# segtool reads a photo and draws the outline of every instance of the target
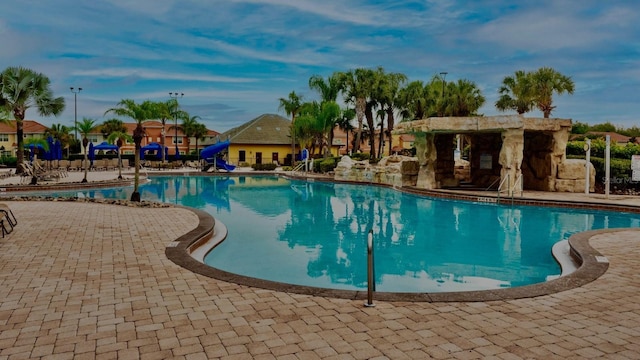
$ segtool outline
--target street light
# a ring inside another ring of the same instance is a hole
[[[75,135],[74,135],[76,140],[78,139],[77,132],[77,94],[83,89],[80,87],[79,86],[76,90],[74,87],[70,87],[71,92],[74,93],[74,123]]]
[[[178,143],[177,141],[178,137],[177,118],[178,104],[177,99],[183,97],[184,93],[173,92],[169,92],[169,94],[172,99],[176,99],[176,106],[174,114],[175,122],[175,128],[174,126],[175,132],[175,138],[176,158],[177,158],[179,152],[178,149]],[[164,153],[164,148],[163,151]]]
[[[445,79],[448,72],[440,72],[440,73],[442,80],[442,96],[444,99],[445,89]]]

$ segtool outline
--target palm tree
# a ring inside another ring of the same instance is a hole
[[[109,137],[111,133],[118,132],[122,133],[126,133],[127,129],[122,120],[116,118],[112,118],[104,121],[99,127],[100,131],[105,137]]]
[[[400,108],[401,101],[399,95],[400,87],[407,79],[406,75],[399,73],[390,73],[382,75],[378,91],[378,98],[380,105],[380,109],[383,113],[381,119],[380,147],[384,141],[384,116],[386,113],[387,123],[387,132],[389,135],[389,155],[392,155],[392,139],[390,137],[395,125],[395,118],[394,113],[396,108]],[[384,155],[380,151],[380,156]]]
[[[200,161],[200,152],[198,148],[198,140],[203,138],[208,134],[208,130],[204,124],[198,123],[193,127],[190,137],[191,136],[195,138],[195,150],[197,154],[198,164]]]
[[[163,102],[152,102],[152,114],[150,114],[150,118],[160,119],[162,125],[161,136],[161,156],[163,163],[166,162],[166,157],[164,153],[166,150],[166,139],[165,126],[167,120],[177,118],[178,101],[177,98],[172,98],[168,100]]]
[[[370,90],[369,84],[370,82],[370,74],[371,70],[359,68],[344,73],[340,72],[333,74],[339,79],[340,89],[347,103],[351,103],[355,105],[356,116],[358,125],[356,132],[356,136],[354,148],[355,152],[359,150],[362,136],[364,117],[365,119],[365,111]]]
[[[122,179],[122,170],[121,147],[125,141],[133,141],[133,138],[125,132],[111,132],[106,140],[110,143],[115,143],[118,148],[118,154],[119,174],[118,179]]]
[[[190,153],[190,138],[195,136],[194,134],[199,124],[197,120],[201,118],[198,116],[189,116],[191,115],[183,111],[182,116],[182,124],[177,127],[182,130],[185,135],[187,143],[187,153]],[[196,140],[196,153],[197,151],[197,138]],[[174,129],[175,127],[173,126],[169,129]]]
[[[427,115],[427,110],[430,106],[429,102],[432,100],[427,97],[427,88],[422,81],[412,81],[398,91],[398,96],[397,101],[403,121],[424,119]]]
[[[88,181],[87,178],[88,171],[87,146],[89,142],[88,137],[95,130],[97,126],[95,124],[96,121],[88,118],[84,118],[80,123],[79,121],[75,127],[75,129],[83,136],[82,143],[84,151],[84,177],[81,183],[85,183]]]
[[[500,98],[495,102],[495,107],[500,111],[514,110],[521,115],[530,111],[535,105],[533,93],[533,89],[531,76],[523,70],[519,70],[514,73],[514,76],[508,76],[503,79],[502,84],[499,90]]]
[[[539,69],[535,72],[531,73],[531,77],[536,107],[543,112],[544,118],[549,118],[551,113],[556,107],[552,105],[553,101],[553,93],[562,94],[565,92],[569,94],[573,94],[575,86],[571,78],[561,74],[555,70],[549,67],[544,67]]]
[[[131,196],[131,201],[140,201],[139,184],[140,156],[141,142],[145,133],[142,126],[143,122],[150,119],[153,114],[152,108],[153,106],[150,101],[146,101],[138,105],[133,99],[122,99],[117,105],[117,107],[109,109],[104,114],[113,113],[119,116],[127,116],[136,121],[136,127],[133,132],[133,140],[135,144],[134,167],[135,167],[134,184],[134,190]]]
[[[339,129],[345,131],[346,135],[346,154],[349,154],[349,132],[353,131],[354,128],[351,122],[356,115],[355,110],[351,108],[343,109],[340,117],[336,123]]]
[[[71,132],[73,131],[73,127],[68,127],[64,125],[60,124],[51,124],[53,125],[45,130],[45,135],[53,138],[58,140],[63,148],[69,150],[70,144],[72,139]]]
[[[335,102],[340,91],[340,77],[335,73],[328,77],[326,81],[319,75],[313,75],[309,80],[309,85],[310,89],[317,90],[321,97],[321,102],[331,101]]]
[[[23,136],[23,122],[25,118],[26,112],[29,108],[35,107],[41,116],[48,116],[52,115],[56,116],[62,113],[65,107],[64,97],[59,97],[55,98],[51,89],[49,78],[43,74],[23,67],[7,67],[0,75],[0,106],[6,114],[12,114],[16,122],[16,132],[18,152],[17,153],[17,165],[16,172],[21,172],[22,170],[20,166],[23,162],[24,158],[23,145],[24,141]]]
[[[295,132],[294,125],[296,117],[302,105],[302,97],[296,94],[293,90],[288,96],[288,98],[279,98],[279,110],[284,110],[286,114],[291,116],[291,126],[292,148],[292,155],[291,166],[295,166]]]
[[[447,103],[444,112],[445,116],[469,116],[477,113],[477,110],[484,104],[485,100],[476,84],[468,80],[461,79],[456,83],[450,82],[447,87]]]

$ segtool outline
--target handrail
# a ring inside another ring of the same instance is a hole
[[[299,171],[305,166],[305,163],[304,162],[300,162],[299,164],[295,166],[292,170],[292,173]]]
[[[517,178],[515,182],[514,181],[514,186],[512,187],[510,191],[511,191],[512,203],[513,201],[514,195],[516,187],[519,187],[519,189],[521,197],[523,196],[522,178],[522,174],[520,173]]]
[[[485,191],[489,191],[494,184],[495,186],[495,182],[496,184],[500,179],[501,178],[496,178],[485,190]]]

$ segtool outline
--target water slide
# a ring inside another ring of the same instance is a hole
[[[218,168],[223,169],[227,171],[231,171],[235,170],[236,166],[229,164],[222,159],[215,156],[222,151],[228,148],[230,143],[229,140],[225,140],[212,145],[208,146],[201,151],[201,158],[205,159],[207,163],[215,165]]]

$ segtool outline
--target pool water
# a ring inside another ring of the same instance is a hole
[[[376,290],[391,292],[436,292],[481,290],[520,286],[542,282],[562,271],[550,253],[553,244],[578,232],[596,229],[640,226],[640,215],[586,210],[524,206],[509,206],[429,198],[375,186],[302,181],[273,176],[167,176],[154,178],[140,187],[142,199],[175,203],[204,210],[226,225],[229,231],[227,239],[206,256],[205,261],[208,265],[237,274],[285,283],[335,289],[362,290],[367,289],[367,234],[372,228],[374,241]],[[66,192],[56,192],[55,196],[78,196],[128,199],[133,188]]]

